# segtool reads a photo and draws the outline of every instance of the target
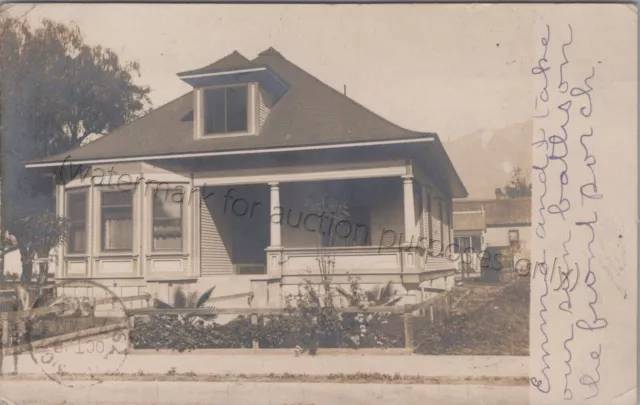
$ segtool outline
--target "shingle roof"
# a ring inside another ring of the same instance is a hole
[[[454,212],[453,219],[453,226],[454,230],[482,230],[486,229],[485,217],[482,212]]]
[[[178,73],[178,76],[219,72],[239,69],[257,67],[252,62],[235,50],[234,52],[222,58],[217,61],[206,66],[198,69]]]
[[[531,198],[522,198],[518,199],[483,200],[467,201],[454,201],[453,212],[480,211],[484,210],[484,216],[487,227],[514,224],[531,224]],[[454,215],[454,223],[455,225],[455,218],[461,215],[460,214]]]
[[[435,141],[433,146],[428,148],[424,155],[429,167],[437,163],[437,170],[456,191],[452,194],[463,198],[467,193],[437,135],[413,131],[398,126],[376,114],[321,81],[286,59],[275,49],[269,48],[250,61],[236,51],[210,65],[180,74],[197,74],[205,72],[231,71],[249,67],[266,67],[288,83],[289,89],[273,106],[258,136],[246,136],[194,139],[193,132],[193,92],[188,93],[119,128],[97,140],[67,152],[28,163],[57,165],[62,162],[87,161],[106,159],[137,159],[142,160],[146,157],[234,151],[242,152],[257,149],[310,146],[377,141],[420,139]]]
[[[158,155],[290,146],[302,146],[349,142],[420,138],[438,138],[434,133],[421,133],[405,129],[394,124],[367,109],[338,91],[327,85],[286,59],[271,47],[249,63],[253,66],[267,66],[288,82],[291,87],[283,97],[275,104],[262,128],[259,136],[248,136],[202,139],[193,139],[193,92],[188,93],[154,110],[148,114],[128,124],[97,140],[66,153],[44,158],[37,162],[59,162],[67,157],[67,161],[108,158],[140,157]],[[236,52],[202,69],[230,68],[231,61],[246,64],[247,59]]]

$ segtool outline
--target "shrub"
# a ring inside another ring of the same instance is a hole
[[[285,314],[262,316],[258,317],[258,325],[252,325],[250,317],[240,316],[227,324],[221,325],[211,320],[205,320],[200,317],[184,315],[156,315],[148,317],[138,317],[131,335],[132,342],[135,348],[169,349],[181,352],[201,348],[251,348],[255,338],[261,348],[299,348],[304,352],[314,355],[319,348],[399,347],[403,347],[404,339],[403,320],[401,316],[384,313],[341,313],[335,303],[338,294],[333,287],[327,288],[307,282],[297,294],[286,298]],[[372,297],[374,293],[362,290],[355,279],[351,284],[349,305],[364,308],[378,303],[367,300],[367,296]],[[379,289],[374,291],[378,298],[384,296],[387,303],[396,303],[396,298],[388,299],[387,294],[379,294],[385,289]]]

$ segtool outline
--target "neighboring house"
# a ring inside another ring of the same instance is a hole
[[[126,296],[146,291],[168,300],[176,286],[198,292],[215,285],[215,296],[253,291],[253,306],[281,306],[285,295],[296,292],[305,279],[319,283],[318,255],[328,255],[335,264],[330,281],[345,285],[356,275],[364,287],[392,282],[412,300],[424,298],[421,287],[451,288],[457,263],[439,252],[452,241],[451,220],[452,198],[463,198],[468,194],[436,134],[409,131],[386,120],[323,83],[270,48],[251,61],[235,52],[203,68],[180,73],[177,77],[193,87],[192,91],[98,140],[64,154],[30,162],[26,166],[57,177],[57,212],[71,219],[68,243],[59,249],[58,279],[97,280]],[[349,215],[339,216],[337,203],[345,205]],[[436,240],[429,258],[426,240]]]
[[[461,251],[467,248],[477,253],[485,251],[493,259],[497,253],[501,254],[500,260],[503,267],[511,268],[515,264],[526,266],[530,257],[531,209],[531,198],[521,198],[517,199],[468,200],[454,201],[453,223],[454,227],[454,242]],[[480,262],[476,260],[472,271],[480,271]]]

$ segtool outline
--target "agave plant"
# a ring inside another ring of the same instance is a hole
[[[156,308],[163,309],[169,309],[174,308],[178,309],[199,308],[215,308],[211,305],[207,305],[208,300],[210,299],[215,287],[214,285],[199,296],[196,291],[191,291],[185,294],[181,287],[176,288],[173,295],[173,306],[163,301],[156,299],[155,304]],[[183,317],[184,322],[188,320],[194,324],[200,323],[205,324],[211,324],[217,315],[192,315],[188,314]]]
[[[350,291],[346,291],[343,287],[336,287],[336,291],[346,299],[350,306],[358,307],[367,306],[390,306],[394,305],[401,300],[401,296],[396,295],[396,291],[390,280],[382,287],[376,286],[368,290],[362,290],[356,281],[352,281]]]

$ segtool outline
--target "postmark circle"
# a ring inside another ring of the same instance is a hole
[[[128,356],[128,338],[130,331],[126,308],[120,297],[107,287],[97,282],[89,280],[78,281],[70,280],[57,283],[50,288],[41,292],[35,299],[28,315],[23,321],[26,345],[31,358],[48,378],[57,383],[70,387],[91,386],[102,382],[101,376],[118,373]],[[48,291],[63,291],[70,288],[75,291],[72,296],[62,295],[58,297]],[[70,374],[82,376],[76,381],[64,377]]]

